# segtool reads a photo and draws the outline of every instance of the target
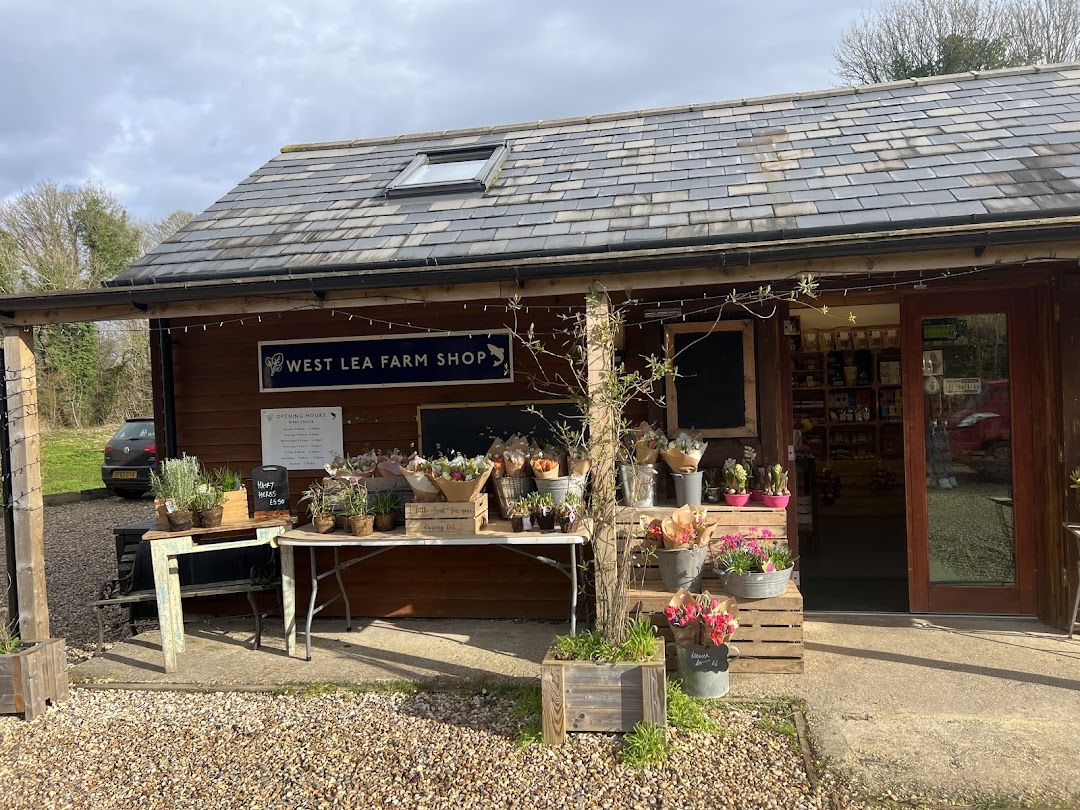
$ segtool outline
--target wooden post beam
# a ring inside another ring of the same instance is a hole
[[[32,329],[9,328],[5,330],[4,349],[11,469],[3,471],[10,474],[14,518],[16,571],[21,637],[42,641],[50,637],[45,569],[43,504],[41,474],[37,382]]]

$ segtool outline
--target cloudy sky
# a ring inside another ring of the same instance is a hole
[[[199,212],[288,143],[322,141],[555,118],[822,88],[837,84],[831,51],[840,33],[871,0],[796,0],[685,2],[547,0],[543,3],[475,0],[279,0],[190,0],[183,2],[0,0],[0,200],[46,178],[64,182],[99,181],[139,217],[161,216],[179,207]]]

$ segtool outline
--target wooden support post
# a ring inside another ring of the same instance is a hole
[[[626,625],[625,584],[621,576],[617,545],[615,460],[618,447],[618,420],[611,394],[606,388],[606,382],[613,369],[614,326],[611,321],[611,306],[606,291],[594,289],[586,297],[586,348],[590,443],[593,483],[592,507],[593,519],[592,539],[596,571],[596,610],[598,629],[609,638],[620,639]]]
[[[41,487],[40,444],[36,367],[33,346],[33,333],[30,329],[7,328],[4,336],[5,381],[7,397],[11,468],[10,473],[14,523],[17,591],[21,634],[24,638],[47,639],[50,635],[45,570],[43,502]]]

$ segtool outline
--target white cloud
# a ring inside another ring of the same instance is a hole
[[[342,3],[329,0],[150,4],[117,0],[25,2],[0,4],[0,74],[7,77],[0,120],[0,199],[42,179],[73,180],[97,177],[138,216],[160,216],[177,207],[201,211],[287,143],[331,140],[552,118],[817,88],[833,84],[831,48],[844,25],[857,13],[858,0],[832,0],[827,4],[789,0],[767,4],[604,2],[424,2]]]

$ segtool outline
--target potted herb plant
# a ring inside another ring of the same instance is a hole
[[[350,486],[344,501],[345,526],[348,532],[355,536],[366,536],[372,534],[374,522],[374,516],[369,509],[368,490],[363,484],[353,482]]]
[[[374,530],[379,531],[391,531],[396,527],[397,515],[402,503],[400,497],[392,491],[382,491],[370,495],[368,501],[368,509],[374,516]]]
[[[226,467],[214,469],[209,475],[210,479],[224,494],[222,525],[226,525],[245,521],[249,519],[249,508],[247,491],[239,474]]]
[[[692,591],[700,590],[703,570],[708,550],[708,542],[715,524],[708,522],[704,510],[684,506],[659,523],[659,530],[661,547],[657,549],[657,558],[662,580],[669,591],[677,592],[681,587]],[[649,528],[655,535],[656,529],[651,523]]]
[[[201,469],[197,458],[184,454],[180,459],[162,459],[159,472],[151,470],[150,477],[151,487],[156,500],[160,502],[165,514],[170,531],[183,531],[192,528],[194,516],[193,508],[201,480]]]
[[[206,528],[215,528],[221,526],[224,512],[225,493],[208,479],[204,479],[192,503],[192,509],[197,516],[199,526]]]
[[[714,572],[718,574],[725,592],[740,598],[765,598],[779,596],[785,592],[794,566],[794,561],[788,548],[779,544],[769,530],[754,530],[746,534],[725,535],[720,542],[720,550],[714,562]]]
[[[333,531],[336,523],[331,499],[323,484],[317,481],[312,483],[304,492],[300,500],[301,504],[306,501],[314,529],[317,533],[329,533]]]
[[[788,474],[779,463],[765,467],[766,482],[763,494],[763,500],[766,506],[772,508],[786,508],[789,502],[790,494],[788,487]]]
[[[734,459],[730,458],[724,462],[723,472],[725,487],[724,495],[726,503],[730,506],[745,506],[751,497],[747,490],[747,471],[743,464],[737,463]]]

